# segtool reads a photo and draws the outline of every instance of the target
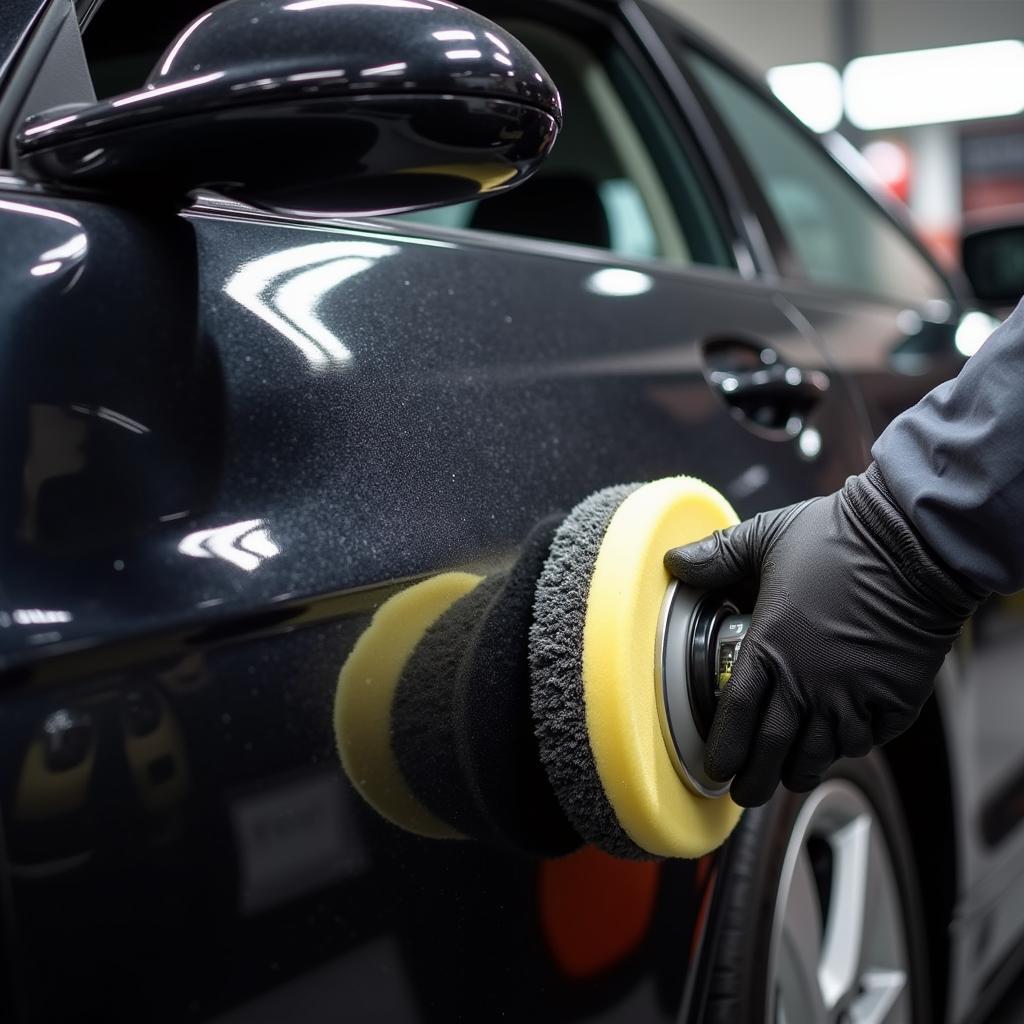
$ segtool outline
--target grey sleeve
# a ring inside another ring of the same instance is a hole
[[[888,486],[906,516],[935,552],[950,566],[987,591],[1009,593],[1024,589],[1024,300],[966,364],[956,378],[933,389],[918,404],[895,419],[874,444],[872,454]]]

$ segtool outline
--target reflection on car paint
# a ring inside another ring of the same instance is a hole
[[[189,534],[178,543],[178,552],[193,558],[219,558],[248,572],[253,571],[268,559],[280,554],[281,550],[270,535],[264,520],[254,519],[211,529],[200,530]]]
[[[104,814],[95,778],[98,763],[117,775],[125,794],[144,822],[149,841],[159,846],[178,838],[183,827],[183,806],[189,790],[189,765],[181,729],[166,697],[149,684],[81,699],[77,704],[60,705],[45,714],[22,751],[8,827],[8,841],[15,873],[30,878],[60,874],[95,856]]]
[[[64,964],[79,1016],[109,1012],[109,981],[90,968],[97,961],[132,965],[118,980],[117,1006],[131,1005],[138,1018],[156,1022],[211,1017],[244,1003],[244,1019],[273,1021],[299,992],[314,1005],[343,1005],[359,1019],[388,1007],[425,1022],[470,1019],[498,985],[508,1013],[522,1020],[560,1019],[582,1003],[613,1020],[674,1018],[685,974],[680,968],[707,882],[694,863],[625,863],[588,848],[562,859],[527,858],[476,843],[439,843],[413,837],[384,822],[359,799],[338,764],[330,716],[337,673],[374,609],[396,591],[391,584],[362,593],[343,617],[299,630],[286,622],[272,633],[98,677],[83,691],[20,698],[8,704],[6,759],[20,785],[2,796],[21,938],[31,944],[47,937],[49,956],[27,961],[23,975],[39,1019],[59,1019],[67,990],[45,984],[49,962]],[[50,899],[54,878],[60,878],[60,899]],[[111,890],[101,883],[113,874],[119,883]]]
[[[336,773],[328,769],[286,775],[280,780],[233,797],[229,809],[239,860],[239,909],[242,916],[251,916],[278,906],[286,906],[306,894],[320,890],[341,879],[359,877],[370,868],[370,855],[358,836],[358,824],[344,798],[344,787]]]
[[[318,305],[329,291],[372,267],[380,260],[398,252],[397,246],[355,241],[330,241],[311,244],[271,253],[243,265],[224,285],[224,292],[248,309],[297,347],[311,365],[347,362],[352,356],[350,349],[331,331],[317,314]]]
[[[654,279],[649,275],[638,271],[622,268],[607,267],[594,272],[586,279],[585,287],[593,293],[610,297],[628,297],[642,294],[650,290],[654,285]]]

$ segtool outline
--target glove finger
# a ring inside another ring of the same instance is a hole
[[[838,719],[837,741],[836,748],[837,757],[862,757],[867,755],[875,745],[875,741],[871,724],[860,709],[856,707],[850,702],[846,702],[847,706]]]
[[[665,567],[679,579],[692,586],[710,589],[722,588],[758,579],[763,556],[800,513],[816,499],[794,505],[762,513],[724,530],[717,531],[703,540],[669,550],[664,557]]]
[[[801,719],[782,695],[777,692],[772,696],[757,734],[750,757],[734,779],[731,788],[731,794],[734,801],[742,806],[755,807],[766,803],[771,797],[779,783],[783,765],[802,724]]]
[[[814,716],[804,725],[783,766],[781,780],[786,788],[795,793],[808,792],[817,786],[823,774],[837,758],[834,735],[830,723],[820,716]]]
[[[722,782],[732,779],[747,761],[762,718],[762,706],[768,690],[768,679],[756,650],[745,643],[738,657],[729,683],[719,699],[706,744],[704,766],[711,779]]]
[[[757,546],[753,543],[757,519],[745,521],[724,530],[720,530],[699,541],[669,550],[663,560],[670,573],[691,586],[709,589],[722,588],[742,582],[757,575],[758,569],[754,556]]]

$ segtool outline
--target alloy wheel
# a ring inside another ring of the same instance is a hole
[[[910,1024],[912,1016],[906,925],[893,861],[881,821],[862,791],[846,780],[828,780],[811,793],[800,809],[789,838],[777,896],[769,960],[767,1021],[781,1024]]]

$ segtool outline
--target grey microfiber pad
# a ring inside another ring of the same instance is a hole
[[[393,751],[400,770],[411,790],[428,810],[467,836],[478,837],[487,831],[459,761],[453,721],[453,693],[460,666],[472,631],[481,618],[488,603],[503,587],[504,575],[490,576],[452,605],[423,636],[406,665],[397,687],[392,708],[391,737]]]
[[[583,635],[591,576],[607,528],[618,507],[640,484],[604,488],[576,506],[557,531],[536,588],[533,625],[530,631],[530,659],[534,726],[539,743],[541,759],[560,804],[576,831],[587,841],[616,856],[633,859],[651,859],[651,855],[639,848],[622,828],[602,786],[588,738],[582,669]]]
[[[556,529],[563,517],[559,514],[540,523],[531,531],[501,589],[493,595],[474,631],[459,670],[454,703],[455,735],[460,762],[492,840],[503,846],[539,856],[560,856],[575,850],[582,842],[563,813],[542,765],[530,705],[529,635],[537,580],[546,561]]]

